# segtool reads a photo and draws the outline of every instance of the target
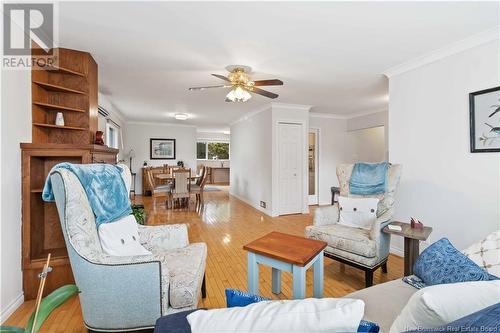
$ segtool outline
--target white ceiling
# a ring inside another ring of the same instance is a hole
[[[210,73],[226,74],[224,67],[230,64],[242,64],[252,66],[255,72],[254,79],[278,78],[284,81],[284,86],[267,88],[281,96],[275,102],[312,105],[314,112],[345,114],[386,109],[388,101],[387,80],[381,73],[390,68],[434,50],[484,31],[499,24],[499,2],[244,2],[61,2],[59,8],[59,46],[89,51],[99,64],[99,88],[129,120],[176,122],[171,116],[175,113],[188,113],[191,118],[183,123],[208,128],[221,128],[250,111],[261,107],[272,100],[256,95],[248,103],[226,103],[223,99],[228,90],[187,91],[190,86],[222,84],[219,79],[212,77]]]

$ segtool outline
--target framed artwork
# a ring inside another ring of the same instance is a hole
[[[150,138],[150,159],[176,159],[176,139],[168,139]]]
[[[470,136],[471,152],[500,152],[500,87],[497,87],[475,92],[469,94],[470,118]]]

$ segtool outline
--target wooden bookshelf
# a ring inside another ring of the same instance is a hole
[[[117,149],[111,149],[105,146],[94,145],[94,136],[97,129],[98,103],[97,99],[98,95],[97,65],[90,53],[60,48],[53,51],[57,58],[56,66],[32,69],[32,143],[21,143],[22,168],[22,260],[24,297],[28,300],[36,297],[39,279],[38,274],[44,265],[47,254],[51,253],[53,270],[46,282],[45,295],[59,287],[74,282],[57,210],[55,203],[43,201],[41,197],[45,181],[52,167],[60,162],[68,162],[77,164],[94,163],[116,163]],[[65,126],[54,125],[58,111],[63,114]]]
[[[54,50],[56,62],[52,66],[32,68],[32,117],[33,121],[32,136],[34,143],[53,143],[92,144],[97,130],[97,89],[98,85],[97,74],[97,64],[89,53],[80,51],[59,48]],[[65,127],[55,125],[56,116],[59,111],[63,114]]]

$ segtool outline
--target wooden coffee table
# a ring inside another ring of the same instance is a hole
[[[306,280],[306,273],[307,269],[313,266],[314,274],[314,282],[313,287],[314,293],[314,297],[321,298],[323,294],[323,251],[327,244],[326,242],[286,234],[278,232],[272,232],[242,247],[248,252],[248,291],[253,294],[259,295],[259,269],[258,264],[264,264],[272,267],[272,292],[278,295],[281,291],[281,271],[291,272],[293,276],[293,299],[301,299],[305,298]]]

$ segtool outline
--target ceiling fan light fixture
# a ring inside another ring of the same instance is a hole
[[[252,97],[250,93],[246,90],[239,86],[233,88],[226,96],[227,99],[233,102],[245,102],[249,100]]]
[[[188,115],[184,113],[177,113],[179,114],[175,114],[174,117],[177,120],[186,120],[188,119]]]

